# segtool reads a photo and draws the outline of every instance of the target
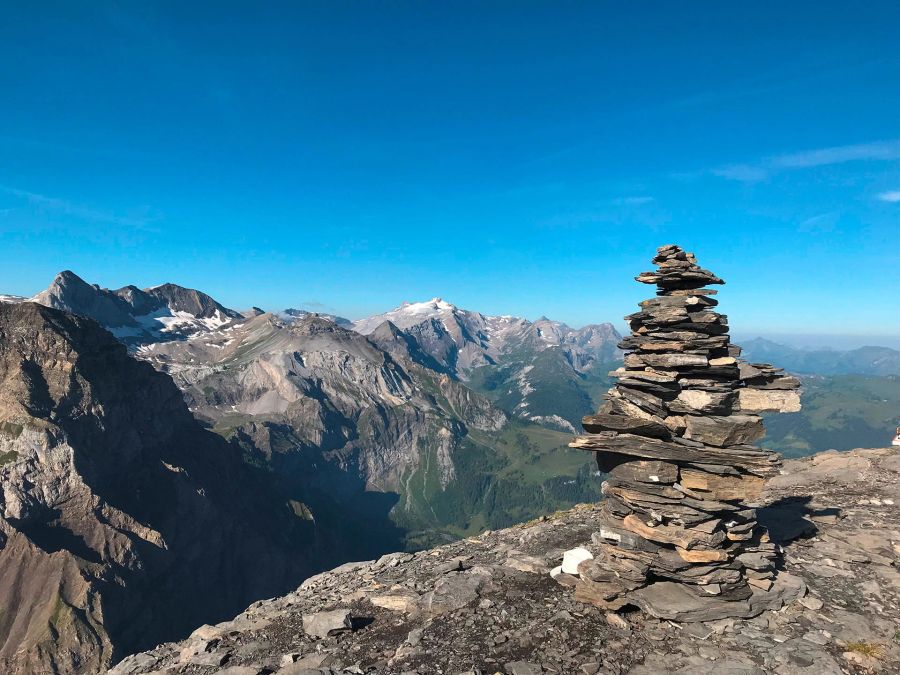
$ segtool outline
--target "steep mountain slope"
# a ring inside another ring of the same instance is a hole
[[[312,541],[310,524],[297,518],[263,479],[241,462],[239,453],[214,434],[204,431],[190,414],[171,378],[128,356],[124,347],[93,321],[33,303],[0,304],[0,599],[0,672],[95,672],[125,653],[183,634],[192,626],[229,615],[249,601],[285,590],[314,569],[311,550],[299,547]]]
[[[803,374],[828,375],[900,375],[900,351],[886,347],[868,346],[846,351],[830,350],[809,350],[799,349],[761,338],[757,338],[743,343],[744,353],[748,359],[759,361],[776,362],[793,372]]]
[[[140,348],[139,355],[173,376],[183,390],[192,410],[220,433],[244,446],[250,462],[270,467],[285,489],[301,501],[323,531],[347,533],[346,541],[331,541],[336,558],[346,559],[348,546],[370,546],[372,554],[472,531],[520,510],[530,517],[572,502],[592,479],[584,458],[561,452],[559,460],[528,473],[527,483],[547,496],[523,495],[513,488],[517,478],[508,472],[527,467],[565,445],[568,437],[511,421],[487,399],[434,367],[434,360],[407,334],[388,322],[364,336],[315,315],[286,321],[268,313],[220,331],[181,342],[158,343]],[[506,452],[510,433],[521,435],[527,443],[518,454]],[[555,485],[569,480],[566,490]]]
[[[165,340],[183,339],[187,336],[216,329],[243,318],[240,313],[223,306],[204,293],[169,283],[145,289],[129,286],[113,291],[89,284],[69,270],[59,273],[48,288],[35,296],[32,301],[51,307],[94,319],[127,344],[135,344]]]

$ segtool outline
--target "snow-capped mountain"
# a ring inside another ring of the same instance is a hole
[[[576,429],[582,416],[595,408],[595,399],[610,366],[620,355],[616,345],[621,338],[610,323],[595,324],[576,329],[543,316],[535,321],[509,315],[493,316],[461,308],[437,297],[425,302],[405,303],[387,312],[351,322],[339,316],[289,308],[269,315],[288,325],[315,319],[364,335],[375,345],[391,354],[400,354],[428,370],[466,384],[472,390],[488,396],[506,413],[547,427],[569,431]],[[86,282],[71,271],[59,273],[47,289],[30,300],[96,320],[140,357],[153,360],[152,345],[186,340],[198,347],[200,338],[211,347],[183,362],[204,369],[218,361],[213,351],[233,344],[238,329],[266,313],[257,308],[241,313],[224,306],[205,293],[169,283],[144,289],[131,285],[112,291]],[[23,298],[3,295],[4,302],[22,302]],[[335,375],[352,380],[352,373],[342,371]],[[351,388],[359,383],[347,381]]]
[[[360,333],[369,334],[386,321],[409,334],[418,342],[421,348],[454,374],[463,379],[468,379],[474,370],[483,366],[499,365],[524,350],[532,353],[551,348],[561,348],[575,371],[584,372],[598,358],[615,358],[617,343],[621,338],[610,323],[590,325],[575,330],[565,324],[542,317],[534,322],[515,316],[488,316],[476,311],[465,310],[439,298],[424,302],[405,303],[389,312],[354,321],[352,327]]]
[[[21,303],[28,299],[21,296],[5,294],[0,294],[0,303],[13,304]]]
[[[184,338],[191,335],[212,331],[244,318],[239,312],[225,307],[204,293],[169,283],[144,289],[131,285],[113,291],[89,284],[71,271],[63,271],[57,275],[49,287],[30,299],[34,302],[94,319],[126,344],[133,345]]]
[[[431,357],[438,368],[468,383],[470,387],[488,395],[505,410],[521,418],[552,428],[575,431],[583,415],[593,409],[596,390],[605,383],[609,364],[621,356],[617,346],[621,337],[610,323],[592,324],[579,329],[542,317],[535,321],[511,316],[490,316],[460,308],[438,297],[426,302],[406,303],[388,312],[353,322],[353,329],[372,336],[388,321],[414,341],[419,352]]]

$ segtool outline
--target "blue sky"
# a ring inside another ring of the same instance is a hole
[[[205,290],[231,307],[321,306],[353,318],[435,295],[485,313],[551,316],[575,324],[618,319],[649,291],[633,281],[660,244],[679,242],[729,282],[719,297],[737,333],[858,334],[866,341],[900,336],[900,42],[896,38],[898,2],[593,3],[411,3],[397,2],[3,3],[0,19],[0,292],[32,295],[66,267],[105,287],[171,281]]]

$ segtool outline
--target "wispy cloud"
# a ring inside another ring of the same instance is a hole
[[[759,182],[778,172],[828,166],[857,161],[891,161],[900,159],[900,139],[867,143],[828,147],[767,157],[755,163],[735,164],[723,166],[712,170],[712,174],[731,180],[746,182]]]
[[[807,218],[799,223],[799,231],[813,233],[829,233],[834,230],[840,216],[840,212],[835,211],[820,214]]]
[[[134,215],[123,215],[106,210],[80,204],[67,200],[8,186],[0,185],[0,192],[22,199],[38,209],[56,213],[95,223],[112,224],[136,228],[143,228],[156,219],[145,213]],[[146,212],[146,207],[140,210]]]
[[[896,190],[894,191],[889,191],[881,193],[876,197],[881,201],[891,203],[896,203],[900,202],[900,190]]]
[[[654,202],[655,198],[651,196],[629,196],[625,197],[620,197],[613,200],[612,203],[618,206],[634,206],[645,205]]]
[[[852,161],[869,160],[893,160],[900,159],[900,139],[853,145],[838,146],[779,156],[772,160],[772,165],[777,168],[791,169],[796,168],[805,168],[844,163]]]
[[[769,173],[765,168],[746,164],[734,164],[711,170],[714,175],[731,180],[743,182],[758,182],[764,180],[768,177]]]

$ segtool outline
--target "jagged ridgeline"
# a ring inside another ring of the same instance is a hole
[[[618,380],[598,413],[583,420],[588,435],[578,437],[571,446],[596,451],[599,469],[609,475],[603,486],[604,501],[603,526],[595,538],[599,554],[584,567],[576,594],[611,609],[634,603],[664,618],[671,589],[656,582],[673,581],[702,597],[735,603],[772,590],[778,550],[758,523],[751,505],[781,463],[778,454],[752,445],[765,435],[760,411],[799,411],[799,381],[766,364],[749,364],[739,361],[740,347],[729,342],[727,317],[715,311],[717,292],[704,287],[725,282],[697,264],[695,256],[673,245],[660,247],[653,260],[658,270],[638,275],[637,282],[657,285],[657,296],[640,303],[641,310],[626,317],[633,332],[619,344],[626,351],[624,366],[610,374]],[[733,604],[720,612],[738,615],[744,610]]]

